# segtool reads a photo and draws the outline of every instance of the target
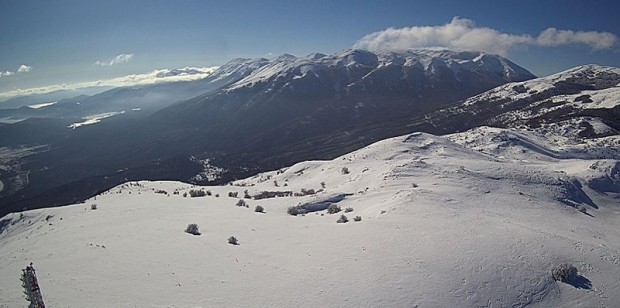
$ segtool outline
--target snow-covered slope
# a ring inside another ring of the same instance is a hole
[[[601,159],[587,151],[578,155],[561,140],[555,142],[551,133],[482,127],[468,132],[441,137],[419,133],[388,139],[330,161],[310,161],[218,187],[199,187],[177,182],[129,182],[95,197],[83,204],[11,214],[0,220],[0,307],[24,306],[19,278],[21,268],[34,261],[45,301],[51,307],[414,307],[610,307],[620,302],[620,207],[620,164],[616,155]],[[549,272],[557,263],[574,263],[581,276],[570,284],[554,282]],[[250,208],[235,206],[246,190],[249,195],[278,191],[287,196],[256,200],[245,199]],[[183,231],[189,223],[197,223],[203,235],[195,236]],[[184,197],[191,189],[209,191],[206,197]],[[310,212],[292,217],[286,210],[293,205]],[[338,204],[343,211],[334,215],[323,209],[330,204]],[[348,223],[335,222],[348,207]],[[230,235],[238,238],[240,245],[227,244]],[[266,213],[253,212],[256,205],[263,206]]]

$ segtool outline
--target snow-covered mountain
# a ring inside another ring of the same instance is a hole
[[[620,128],[620,68],[591,65],[585,65],[546,77],[520,82],[510,83],[472,97],[447,109],[437,111],[427,117],[437,127],[447,132],[454,130],[463,130],[482,125],[488,125],[502,127],[521,127],[557,129],[570,122],[580,122],[579,128],[574,132],[582,137],[590,137],[618,135]]]
[[[618,154],[600,155],[610,149],[589,139],[573,145],[581,139],[560,130],[530,131],[525,129],[480,127],[469,131],[440,137],[420,132],[384,140],[330,161],[307,161],[221,186],[203,187],[177,182],[127,182],[77,205],[12,213],[0,219],[0,307],[24,306],[19,270],[34,261],[44,300],[51,307],[247,307],[251,306],[346,307],[611,307],[620,301],[620,209],[620,164]],[[580,275],[567,283],[552,280],[551,269],[562,263],[574,264]],[[264,192],[280,192],[280,198],[243,198],[249,207],[236,206],[245,194],[256,196]],[[190,222],[199,225],[200,237],[183,232]],[[343,211],[330,215],[325,208],[335,203]],[[291,206],[306,214],[294,216],[286,214]],[[206,192],[204,197],[185,196],[193,190]],[[226,243],[230,235],[239,239],[239,246]],[[343,213],[350,221],[337,224]],[[265,213],[253,211],[260,204]]]
[[[216,71],[214,75],[228,76],[231,72],[247,76],[216,91],[175,105],[158,112],[148,121],[168,128],[170,139],[190,138],[196,140],[198,136],[178,133],[180,128],[200,132],[200,139],[209,144],[197,145],[203,151],[211,148],[240,150],[242,144],[244,152],[250,149],[281,146],[288,143],[298,142],[319,134],[385,122],[406,116],[420,115],[508,82],[526,80],[536,77],[524,69],[504,58],[479,52],[463,52],[421,49],[397,52],[372,52],[364,50],[346,50],[333,55],[313,54],[300,58],[290,55],[283,55],[270,60],[262,59],[237,59]],[[235,141],[242,136],[247,137],[243,144]],[[247,132],[254,132],[249,137]]]

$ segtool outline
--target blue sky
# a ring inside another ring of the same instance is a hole
[[[27,0],[0,0],[0,92],[62,84],[68,85],[150,72],[157,69],[191,67],[208,67],[220,65],[235,57],[269,57],[284,53],[302,56],[313,52],[332,53],[355,46],[367,48],[416,47],[422,44],[464,49],[481,49],[502,54],[536,74],[542,76],[582,64],[594,63],[620,67],[620,47],[617,39],[620,34],[620,0],[582,1],[569,0],[475,1],[332,1],[196,1],[112,0],[100,1],[78,0],[37,1]],[[550,28],[555,28],[544,37],[540,34]]]

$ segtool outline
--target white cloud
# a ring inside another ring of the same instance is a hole
[[[133,74],[105,80],[91,81],[72,84],[62,84],[26,89],[18,89],[0,93],[0,100],[4,100],[12,97],[37,94],[42,94],[60,90],[71,90],[83,88],[103,86],[110,87],[119,87],[138,86],[162,83],[186,81],[197,80],[205,78],[219,67],[186,67],[179,69],[159,69],[143,74]]]
[[[610,49],[617,45],[619,40],[616,35],[608,32],[582,31],[559,30],[555,28],[549,28],[541,32],[536,41],[539,45],[546,46],[554,46],[574,44],[579,44],[588,46],[594,50]]]
[[[26,73],[32,71],[32,66],[25,65],[21,64],[23,65],[20,65],[17,71],[19,73]]]
[[[618,44],[618,37],[614,34],[607,32],[591,32],[560,30],[549,28],[545,30],[536,38],[528,34],[509,34],[490,28],[476,26],[473,20],[454,17],[450,23],[439,26],[419,26],[400,28],[390,28],[363,36],[353,47],[374,50],[386,49],[399,50],[412,48],[441,47],[463,50],[479,50],[502,55],[506,55],[513,49],[532,45],[545,46],[574,45],[584,45],[596,50],[612,48]]]
[[[10,76],[15,74],[14,72],[8,71],[3,71],[5,72],[0,71],[0,78],[3,77],[5,77]]]
[[[131,54],[120,54],[115,57],[111,59],[105,60],[99,60],[94,63],[94,65],[99,66],[112,66],[114,65],[126,63],[132,60],[134,56],[133,53],[129,53]]]
[[[17,73],[26,73],[32,71],[32,66],[24,65],[20,65],[18,69],[17,68]],[[11,71],[0,71],[0,78],[15,75],[15,72]]]

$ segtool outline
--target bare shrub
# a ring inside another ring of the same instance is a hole
[[[327,209],[328,214],[334,214],[340,212],[341,210],[340,206],[336,204],[330,204]]]
[[[229,192],[228,195],[230,197],[234,197],[235,199],[238,195],[238,192]]]
[[[95,203],[91,205],[91,210],[96,210],[97,208],[97,203],[96,205]]]
[[[581,205],[580,204],[577,208],[577,210],[581,212],[582,213],[587,214],[587,210],[586,207],[585,207]]]
[[[264,207],[260,205],[257,205],[255,208],[255,212],[264,213]]]
[[[239,245],[239,243],[236,237],[232,236],[228,238],[228,243],[234,245]]]
[[[347,223],[348,221],[348,219],[343,213],[337,221],[337,223]]]
[[[207,193],[205,191],[201,190],[193,190],[193,189],[189,191],[190,198],[191,197],[203,197],[207,195]]]
[[[571,280],[577,277],[578,273],[577,269],[574,265],[566,263],[563,263],[559,265],[552,269],[552,273],[553,279],[557,281],[566,282]]]
[[[197,235],[201,235],[200,231],[199,233],[199,228],[197,224],[193,223],[191,224],[189,224],[185,230],[185,232],[190,234]]]
[[[302,207],[297,206],[289,206],[287,212],[289,215],[296,216],[304,213],[301,208]]]
[[[343,211],[346,213],[352,212],[354,209],[350,207],[348,207]]]
[[[362,217],[360,216],[355,216],[353,220],[356,222],[358,222],[362,220]]]
[[[349,174],[350,172],[348,168],[346,167],[342,167],[341,172],[343,174]]]
[[[245,200],[241,199],[236,203],[236,206],[241,207],[249,207],[249,206]]]

